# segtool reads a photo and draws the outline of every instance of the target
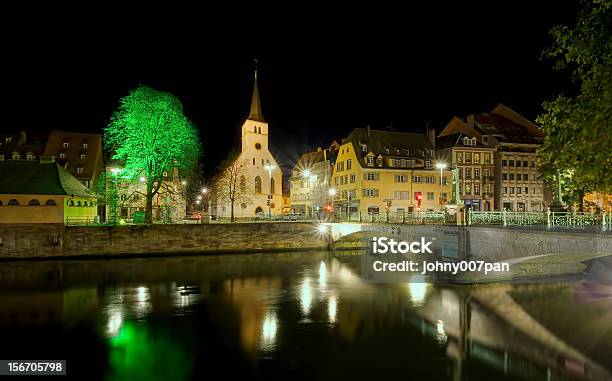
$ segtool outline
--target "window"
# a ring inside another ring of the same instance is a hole
[[[479,184],[475,184],[474,187],[474,195],[480,195],[480,186]]]
[[[442,200],[447,201],[447,198],[448,196],[446,192],[442,192],[441,195]]]
[[[35,199],[33,199],[29,201],[28,205],[40,205],[40,204],[39,200]]]
[[[486,168],[483,171],[485,179],[486,178],[490,177],[490,169]]]
[[[270,194],[274,194],[275,192],[275,181],[273,177],[271,177],[270,182]]]
[[[76,173],[78,174],[82,174],[83,172],[83,167],[77,167],[76,169]]]
[[[336,186],[340,184],[339,183],[338,177],[335,177],[335,184]],[[302,186],[303,188],[303,185]]]
[[[535,161],[531,161],[531,167],[534,168],[535,166]]]
[[[408,160],[408,163],[407,163],[409,167],[414,167],[415,165],[415,160]]]
[[[359,145],[361,146],[361,151],[363,152],[367,152],[367,146],[368,145],[364,144]]]
[[[373,214],[378,214],[379,212],[379,207],[377,206],[371,206],[367,208],[368,212],[368,213]]]
[[[388,154],[389,154],[389,148],[385,148],[385,153]]]
[[[60,159],[64,159],[65,158],[65,154],[64,153],[60,153],[59,155]]]
[[[367,165],[369,166],[373,166],[374,164],[374,157],[372,156],[368,156],[367,159]]]
[[[514,167],[514,162],[515,164],[514,160],[509,160],[509,167]]]
[[[366,176],[366,180],[371,181],[376,181],[378,176],[377,175],[376,173],[367,173]]]
[[[516,167],[521,167],[522,162],[520,161],[522,160],[517,160],[516,163]]]
[[[400,160],[398,159],[394,159],[393,162],[393,166],[395,167],[399,167],[400,165]]]
[[[349,170],[352,168],[352,159],[348,159],[346,163],[346,169]]]
[[[524,160],[526,161],[523,161],[523,167],[526,168],[528,167],[528,161]]]
[[[416,183],[421,183],[422,181],[422,177],[417,175],[413,176],[413,182]]]
[[[502,180],[507,180],[508,178],[507,173],[502,173]]]
[[[255,165],[255,158],[252,159],[252,164]]]
[[[508,192],[508,188],[507,187],[503,187],[503,194],[507,194]]]
[[[465,194],[467,195],[471,195],[471,186],[468,184],[466,184],[465,187]]]
[[[12,137],[6,137],[5,139],[5,143],[6,141],[7,143],[12,141]]]
[[[443,185],[447,185],[447,178],[448,177],[444,176],[442,178],[442,183]]]
[[[407,200],[409,195],[409,192],[403,191],[395,191],[395,199],[400,200]]]
[[[479,163],[480,161],[480,154],[478,153],[474,153],[474,163]]]
[[[244,175],[243,174],[240,178],[239,186],[241,191],[244,192],[246,191],[246,179]]]
[[[467,163],[471,163],[472,161],[472,153],[470,152],[466,152],[465,155],[465,162]]]
[[[64,142],[63,144],[63,148],[68,148],[69,147],[69,143],[68,142]]]
[[[434,192],[427,192],[427,200],[434,200]]]
[[[471,179],[471,168],[465,168],[465,179]]]
[[[82,146],[83,149],[87,149],[88,148],[88,144],[87,143],[83,143]]]
[[[12,157],[13,160],[19,160],[21,156],[20,155],[18,152],[13,152]]]
[[[523,174],[523,181],[528,181],[529,175],[527,174]]]
[[[0,161],[4,161],[4,155],[0,155]]]
[[[507,160],[502,160],[502,167],[507,167]]]
[[[490,164],[490,154],[488,153],[483,153],[483,157],[485,165],[486,164]]]
[[[80,157],[81,160],[83,160],[87,157],[86,156],[85,154],[81,154]]]
[[[516,180],[515,179],[515,175],[512,173],[509,174],[509,179],[512,181]]]
[[[343,162],[339,162],[338,161],[336,170],[339,171],[343,171],[344,169],[344,164]]]
[[[433,176],[425,176],[424,179],[425,183],[428,184],[435,184],[435,177]]]
[[[511,187],[509,188],[511,196],[513,193],[514,195],[514,187]]]
[[[30,152],[29,151],[26,155],[26,159],[29,160],[34,160],[34,155]]]
[[[485,194],[489,194],[490,192],[490,186],[489,184],[485,184],[484,187],[484,192]]]
[[[528,187],[524,187],[524,193],[527,194],[529,193],[528,189],[530,189]]]
[[[364,196],[369,197],[375,197],[375,189],[364,189]]]
[[[50,206],[57,205],[56,201],[51,199],[47,200],[47,202],[46,200],[45,205]]]
[[[405,175],[396,175],[395,178],[395,182],[402,183],[406,182],[406,178]]]
[[[356,177],[356,175],[355,174],[351,174],[350,177],[350,183],[355,183]]]
[[[377,158],[377,165],[380,167],[382,167],[383,161],[382,157],[378,157],[380,158]]]
[[[431,161],[427,160],[424,163],[424,168],[426,169],[430,169],[431,167]]]
[[[255,146],[256,150],[261,150],[262,147],[260,143],[256,143]]]
[[[521,194],[522,192],[522,187],[517,187],[516,190],[517,190],[517,194]]]
[[[256,176],[255,179],[255,193],[262,193],[262,185],[260,176]]]
[[[463,161],[463,154],[459,152],[456,155],[457,161],[458,163],[462,163]]]
[[[15,199],[11,199],[10,201],[9,199],[8,205],[20,205],[20,203]]]
[[[345,178],[344,176],[340,176],[340,185],[344,185],[345,183]]]
[[[480,177],[480,169],[478,168],[474,168],[474,177],[475,179],[479,179]]]
[[[168,177],[168,172],[167,171],[163,171],[162,175],[164,176],[162,177]]]

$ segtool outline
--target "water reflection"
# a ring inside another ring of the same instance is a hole
[[[222,262],[217,257],[113,262],[101,273],[99,264],[66,262],[60,272],[65,278],[45,289],[45,283],[15,283],[20,270],[8,277],[0,266],[0,328],[2,333],[13,332],[26,335],[32,325],[51,326],[59,322],[67,333],[78,330],[77,338],[88,326],[106,345],[94,355],[110,359],[104,380],[168,379],[175,380],[200,379],[213,369],[224,369],[229,377],[279,378],[290,368],[307,378],[362,379],[378,374],[405,376],[406,369],[418,369],[420,379],[476,379],[523,378],[560,379],[571,377],[599,380],[610,379],[612,344],[612,307],[609,286],[588,282],[564,284],[462,286],[446,287],[427,283],[418,276],[403,284],[379,284],[363,282],[359,276],[358,260],[309,253],[259,256],[232,256]],[[4,334],[3,347],[10,348],[25,344]],[[83,338],[75,347],[93,351],[94,343]],[[31,279],[38,279],[31,266],[45,266],[35,263],[23,267]],[[169,372],[154,365],[162,363],[176,368],[174,373]],[[309,367],[295,363],[302,358],[309,358]],[[376,364],[368,360],[371,353],[378,353]],[[37,344],[35,336],[26,342]],[[54,269],[60,262],[48,264]],[[9,353],[0,349],[0,357]]]

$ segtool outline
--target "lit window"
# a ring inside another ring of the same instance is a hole
[[[65,158],[65,154],[64,153],[60,153],[59,155],[60,159],[61,159]]]
[[[85,154],[81,154],[80,157],[83,161],[86,157],[86,155]]]
[[[69,143],[68,142],[64,142],[63,144],[63,148],[68,148],[69,147]]]
[[[425,170],[426,169],[430,169],[431,167],[431,161],[427,160],[424,163]]]
[[[88,144],[87,143],[83,143],[82,146],[83,149],[87,149],[88,148]]]
[[[76,170],[77,174],[82,174],[83,172],[83,167],[77,167]]]
[[[368,156],[367,159],[367,165],[369,166],[373,166],[374,164],[374,157],[372,156]]]

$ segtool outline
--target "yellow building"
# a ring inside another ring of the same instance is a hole
[[[425,134],[394,132],[356,128],[342,142],[334,169],[332,186],[336,189],[334,204],[335,211],[345,213],[349,210],[353,213],[393,213],[440,210],[446,201],[450,200],[451,184],[451,175],[449,169],[441,171],[435,167],[439,162],[435,152],[435,136],[432,129]],[[420,206],[418,199],[419,195],[421,199]]]
[[[55,162],[41,162],[29,160],[12,160],[10,161],[0,162],[0,223],[19,224],[44,223],[92,223],[97,221],[97,205],[96,200],[82,183]]]

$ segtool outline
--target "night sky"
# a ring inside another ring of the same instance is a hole
[[[353,127],[391,128],[397,131],[422,132],[428,123],[439,131],[454,114],[463,117],[469,113],[490,111],[500,101],[533,120],[540,111],[542,101],[571,88],[567,73],[554,73],[551,62],[539,60],[539,52],[551,42],[547,31],[555,24],[573,24],[578,8],[577,1],[497,1],[444,4],[437,2],[425,8],[369,9],[282,9],[284,15],[265,11],[237,15],[230,11],[174,9],[157,9],[156,15],[113,12],[86,10],[86,17],[23,16],[18,23],[3,26],[3,56],[2,83],[5,99],[2,131],[45,131],[53,128],[100,133],[120,98],[140,83],[175,93],[183,102],[186,115],[198,126],[203,142],[207,175],[232,147],[240,148],[240,124],[248,113],[253,81],[253,58],[259,59],[261,100],[264,116],[270,124],[272,151],[284,167],[307,149],[328,144],[347,135]]]

